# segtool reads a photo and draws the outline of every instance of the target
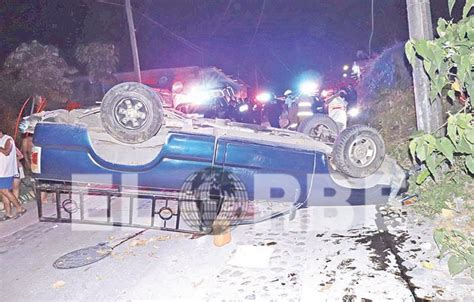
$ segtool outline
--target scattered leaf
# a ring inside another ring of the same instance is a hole
[[[63,288],[65,286],[66,282],[61,280],[59,280],[52,284],[52,288],[57,289]]]
[[[194,282],[192,283],[194,288],[195,288],[201,285],[204,281],[204,279],[202,279],[198,282]]]
[[[470,173],[474,174],[474,156],[472,155],[466,158],[466,166],[470,172]]]
[[[155,237],[155,240],[160,241],[166,241],[171,239],[171,236],[169,235],[163,235]]]
[[[434,264],[430,262],[426,261],[422,261],[424,262],[421,262],[423,268],[431,270],[434,268]]]
[[[467,268],[467,263],[465,259],[457,256],[456,255],[452,255],[448,260],[448,266],[450,274],[454,276],[455,275],[459,274],[461,272],[466,268]]]
[[[147,244],[148,240],[144,239],[136,238],[137,239],[132,240],[129,244],[130,247],[143,246],[145,246]]]
[[[455,215],[455,211],[447,209],[442,209],[441,214],[442,217],[446,219],[449,219],[454,217]]]

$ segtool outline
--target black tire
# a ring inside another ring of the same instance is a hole
[[[335,142],[332,154],[332,159],[338,170],[351,177],[360,178],[366,177],[376,172],[382,164],[385,156],[385,145],[381,136],[378,131],[370,127],[362,125],[355,125],[345,129],[340,133]]]
[[[133,82],[127,82],[116,85],[107,92],[103,98],[101,106],[101,117],[102,125],[109,134],[119,141],[130,144],[138,144],[146,141],[158,133],[161,127],[163,120],[163,112],[162,97],[150,88],[142,84]],[[125,112],[126,108],[135,110],[131,112]]]
[[[339,134],[339,128],[335,121],[328,116],[324,114],[315,114],[311,117],[307,118],[300,123],[297,129],[297,131],[305,134],[315,139],[321,140],[318,134],[318,127],[322,126],[328,129],[331,133],[334,138]]]

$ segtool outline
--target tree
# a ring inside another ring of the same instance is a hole
[[[8,87],[3,87],[3,90],[9,90],[11,95],[17,97],[42,96],[48,100],[50,108],[59,107],[61,103],[65,103],[72,94],[71,81],[67,76],[76,73],[75,69],[70,67],[60,55],[56,47],[49,45],[43,45],[36,41],[29,43],[23,43],[5,59],[3,74],[2,78],[8,83],[12,84]],[[21,101],[16,98],[16,102]]]
[[[88,73],[90,82],[94,83],[98,82],[102,83],[107,82],[115,82],[115,78],[113,74],[117,69],[117,66],[119,59],[117,50],[113,44],[109,43],[104,43],[94,42],[92,43],[79,45],[76,49],[75,55],[78,62],[85,66]]]

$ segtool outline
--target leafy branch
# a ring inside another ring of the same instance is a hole
[[[474,173],[474,119],[472,111],[474,103],[474,16],[468,16],[474,5],[474,0],[466,0],[463,9],[462,19],[456,23],[452,20],[439,19],[437,26],[438,37],[433,40],[408,41],[405,45],[405,54],[412,65],[416,64],[417,58],[420,58],[424,69],[430,81],[430,92],[429,96],[431,101],[440,98],[462,105],[462,109],[456,113],[449,115],[447,121],[442,127],[447,127],[446,136],[437,137],[431,133],[418,133],[411,137],[409,148],[412,159],[425,167],[417,174],[416,183],[421,191],[426,190],[426,186],[421,186],[431,177],[441,188],[428,188],[433,191],[447,191],[455,196],[454,187],[465,188],[465,182],[457,180],[467,178],[472,180]],[[440,251],[440,258],[449,254],[448,267],[451,274],[455,275],[467,269],[471,269],[471,276],[474,276],[474,239],[456,230],[437,229],[434,233],[434,239]],[[441,196],[430,196],[436,200],[435,205],[448,208],[447,196],[444,194],[444,200],[438,200]],[[448,0],[450,15],[457,0]]]

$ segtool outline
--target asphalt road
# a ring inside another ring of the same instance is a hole
[[[191,239],[189,235],[151,230],[117,247],[110,256],[89,266],[66,270],[55,269],[52,265],[57,258],[69,252],[106,241],[118,242],[119,238],[125,237],[140,230],[127,228],[88,226],[77,227],[68,224],[34,223],[18,232],[0,239],[0,281],[3,301],[114,301],[146,299],[151,300],[220,301],[224,300],[289,301],[414,301],[415,286],[411,285],[398,249],[410,237],[402,232],[391,233],[386,230],[384,219],[373,205],[356,207],[311,208],[298,210],[295,220],[289,221],[287,216],[254,225],[240,226],[233,230],[231,243],[223,247],[215,247],[212,235]]]

